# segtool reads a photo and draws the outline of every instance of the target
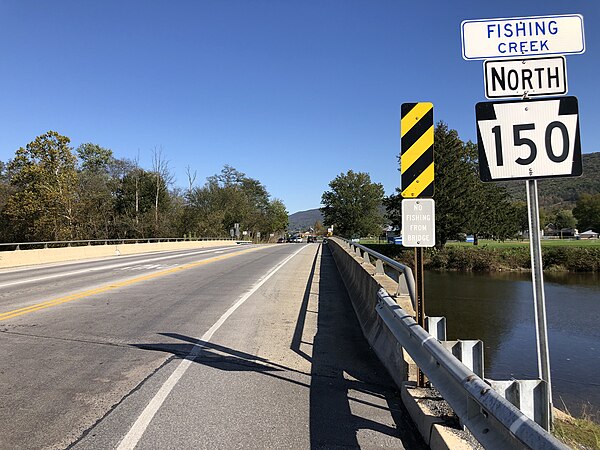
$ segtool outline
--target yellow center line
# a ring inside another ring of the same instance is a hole
[[[153,273],[99,287],[35,304],[26,307],[5,312],[0,314],[0,321],[2,321],[69,302],[123,287],[129,286],[134,284],[196,267],[229,258],[260,249],[260,247],[256,247],[214,257]]]

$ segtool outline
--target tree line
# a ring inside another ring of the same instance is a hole
[[[498,183],[481,183],[478,172],[478,151],[475,143],[461,140],[456,130],[451,129],[442,121],[435,126],[434,134],[436,233],[436,247],[443,247],[448,240],[457,239],[468,234],[476,237],[503,240],[520,236],[528,230],[528,215],[526,202],[513,199],[504,184]],[[324,224],[333,225],[335,233],[349,238],[380,235],[383,225],[387,223],[400,231],[401,227],[401,207],[402,197],[399,189],[391,196],[385,198],[382,184],[371,182],[369,174],[350,171],[337,176],[329,185],[330,189],[322,195]],[[578,226],[584,231],[590,228],[600,232],[600,194],[581,192],[574,210],[541,211],[542,224],[552,224],[556,230]],[[380,205],[386,206],[383,211]]]
[[[85,143],[74,149],[70,145],[70,138],[51,130],[16,151],[14,158],[6,162],[0,162],[0,241],[5,242],[22,242],[191,236],[196,237],[229,237],[236,223],[240,230],[248,231],[250,237],[267,236],[287,229],[288,214],[282,200],[272,199],[264,185],[232,167],[226,165],[219,174],[207,178],[203,186],[195,186],[196,172],[187,167],[188,183],[187,189],[173,188],[173,177],[162,149],[153,149],[152,168],[141,168],[137,160],[115,158],[111,150],[92,143]]]

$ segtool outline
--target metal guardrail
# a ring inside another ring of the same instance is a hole
[[[476,375],[447,350],[443,346],[440,342],[417,324],[413,318],[394,301],[383,288],[377,294],[378,298],[377,313],[398,342],[408,353],[455,412],[461,421],[486,449],[558,449],[567,450],[568,448],[498,393],[482,379]]]
[[[185,238],[154,238],[110,239],[88,240],[58,241],[29,242],[11,243],[0,243],[0,251],[21,250],[25,248],[56,248],[78,246],[120,244],[151,243],[194,241],[213,241],[217,240],[224,241],[237,241],[241,243],[248,242],[234,239],[229,237],[225,238]]]
[[[371,256],[375,263],[376,273],[382,274],[386,273],[385,269],[387,268],[397,273],[398,277],[398,287],[395,295],[406,294],[410,296],[413,308],[416,306],[415,299],[415,285],[413,273],[411,268],[373,250],[367,247],[343,238],[337,238],[344,242],[356,254],[372,265]]]

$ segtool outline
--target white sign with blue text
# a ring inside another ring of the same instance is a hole
[[[559,54],[576,54],[585,52],[583,17],[577,14],[564,15],[470,20],[463,21],[461,25],[462,48],[463,58],[467,60],[520,57]]]

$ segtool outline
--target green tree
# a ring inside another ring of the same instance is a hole
[[[193,188],[191,183],[186,193],[180,228],[181,233],[208,236],[219,236],[228,235],[235,223],[239,223],[241,230],[249,230],[254,237],[260,232],[265,238],[270,233],[284,230],[287,226],[287,213],[284,203],[277,199],[271,200],[266,188],[257,180],[248,177],[243,173],[226,164],[219,174],[208,177],[204,186]]]
[[[112,150],[104,148],[96,144],[90,143],[83,143],[76,149],[76,153],[80,161],[80,172],[107,174],[110,172],[110,167],[114,162],[114,158]]]
[[[564,209],[555,211],[554,218],[554,222],[556,230],[561,230],[567,228],[576,228],[577,221],[574,216],[572,210]]]
[[[162,152],[162,148],[156,149],[153,150],[153,162],[152,175],[154,179],[154,206],[153,210],[154,214],[154,236],[159,236],[167,234],[168,224],[168,218],[161,214],[161,211],[167,211],[171,209],[169,190],[169,186],[172,182],[173,178],[169,168],[169,164]]]
[[[156,230],[156,215],[154,210],[156,203],[157,190],[156,185],[157,175],[135,166],[125,174],[116,193],[115,204],[115,211],[118,217],[116,235],[121,238],[162,237]],[[169,202],[167,186],[158,189],[159,201],[159,206],[164,209],[168,208]]]
[[[334,226],[334,232],[342,236],[350,237],[356,237],[374,235],[380,235],[384,219],[379,209],[383,202],[384,190],[381,184],[372,182],[368,173],[349,171],[345,174],[341,174],[329,183],[330,190],[323,193],[321,202],[324,206],[321,210],[326,224]]]
[[[6,242],[14,240],[11,231],[12,231],[9,220],[5,213],[8,200],[13,191],[13,190],[10,184],[7,168],[7,166],[4,162],[0,161],[0,242]]]
[[[600,232],[600,193],[593,195],[585,193],[580,196],[574,209],[573,210],[573,214],[577,221],[580,231],[586,231],[590,229],[597,232]]]
[[[120,169],[120,163],[116,161],[111,150],[92,143],[84,143],[77,148],[76,152],[79,158],[79,164],[78,177],[79,183],[77,207],[77,223],[78,239],[106,239],[114,237],[115,229],[114,230],[115,216],[114,205],[116,192],[120,184],[118,176]]]
[[[314,232],[317,236],[325,236],[327,232],[327,230],[319,220],[317,220],[313,226]]]
[[[267,223],[265,231],[270,233],[281,232],[287,229],[289,221],[288,216],[289,218],[288,212],[283,202],[279,199],[275,199],[270,201],[267,208]]]
[[[445,123],[441,122],[436,125],[434,136],[435,188],[436,214],[436,244],[440,247],[444,246],[448,239],[456,239],[459,233],[466,233],[469,228],[477,228],[469,223],[473,221],[472,209],[473,210],[475,195],[479,182],[474,161],[475,156],[472,146],[464,144],[455,130],[449,129]]]
[[[74,239],[74,207],[77,185],[76,159],[69,144],[71,139],[49,130],[46,134],[37,137],[24,148],[18,149],[13,160],[9,164],[10,184],[14,191],[7,200],[5,212],[10,221],[15,240],[37,241]]]
[[[502,241],[508,238],[516,236],[520,230],[520,211],[517,203],[511,201],[506,189],[493,183],[483,183],[476,187],[476,194],[473,198],[470,213],[470,219],[467,225],[466,232],[477,237],[488,238]]]

